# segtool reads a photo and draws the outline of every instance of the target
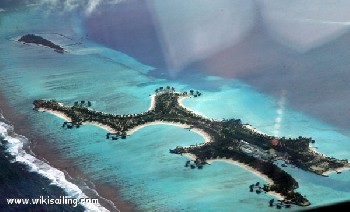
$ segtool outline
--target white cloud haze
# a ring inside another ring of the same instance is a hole
[[[125,0],[40,0],[40,3],[47,5],[51,8],[56,10],[59,6],[60,7],[65,11],[71,11],[78,8],[84,10],[85,14],[89,15],[97,9],[99,5],[106,4],[117,4]]]

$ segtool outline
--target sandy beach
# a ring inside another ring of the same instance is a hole
[[[106,125],[101,124],[97,122],[83,122],[83,124],[88,124],[97,126],[111,133],[116,133],[116,131],[112,128]]]
[[[57,116],[58,117],[68,122],[71,122],[71,119],[63,113],[56,111],[47,109],[39,108],[38,111],[41,112],[47,112]]]
[[[272,185],[273,183],[273,181],[265,175],[257,171],[251,167],[245,164],[241,163],[238,162],[233,160],[227,159],[216,159],[214,160],[208,160],[207,162],[210,164],[216,162],[224,162],[238,166],[239,166],[251,172],[255,175],[265,180],[268,184]],[[274,196],[280,200],[283,200],[284,198],[281,194],[274,192],[267,192],[270,194]]]
[[[205,161],[209,164],[211,164],[217,162],[223,162],[231,164],[236,166],[240,166],[240,167],[245,169],[251,172],[255,175],[261,178],[271,185],[273,184],[273,181],[265,175],[257,171],[251,167],[247,165],[233,160],[227,159],[213,159]],[[279,199],[279,200],[283,200],[284,198],[282,195],[273,191],[271,191],[267,193],[271,195],[272,195]],[[182,154],[185,156],[191,159],[191,160],[195,160],[196,158],[196,156],[190,153],[185,153],[187,154]]]
[[[219,161],[229,163],[234,165],[239,166],[251,172],[257,176],[263,179],[269,184],[273,184],[273,181],[265,175],[257,171],[251,167],[245,164],[235,161],[227,159],[216,159],[214,160],[209,160],[206,162],[211,163],[217,162]],[[158,125],[162,124],[163,125],[170,125],[185,128],[190,128],[190,126],[189,125],[172,122],[159,121],[155,121],[155,122],[148,123],[141,125],[138,126],[132,129],[127,131],[127,134],[130,135],[143,128],[149,126]],[[202,130],[197,128],[191,128],[192,131],[195,132],[200,135],[204,138],[204,143],[207,143],[212,141],[212,140],[209,134]],[[207,118],[209,118],[205,116],[196,112],[189,108],[184,105],[182,101],[186,98],[189,98],[185,96],[181,96],[178,100],[179,105],[196,114],[203,117]],[[112,131],[114,130],[107,126],[99,124],[100,123],[94,122],[89,122],[89,124],[92,124],[100,127],[110,132],[114,132]],[[252,125],[246,124],[248,125],[243,125],[243,126],[252,131],[263,135],[267,135],[267,134],[260,131],[259,131],[251,126]],[[149,110],[153,110],[155,107],[155,95],[151,95],[151,102]],[[270,194],[281,200],[285,198],[280,194],[275,192],[274,192],[267,192]],[[184,155],[186,155],[192,159],[196,159],[195,155],[193,155],[188,153]],[[62,115],[60,116],[64,117],[64,113],[63,116]]]
[[[127,131],[127,135],[131,135],[137,131],[145,127],[156,125],[170,125],[185,128],[187,128],[200,135],[204,138],[204,143],[211,142],[212,140],[209,134],[202,130],[197,128],[191,128],[191,130],[189,125],[172,122],[160,121],[155,121],[153,122],[147,123],[136,127]],[[273,184],[273,181],[265,175],[257,171],[251,167],[247,165],[233,160],[227,159],[213,159],[206,162],[210,163],[219,162],[224,162],[229,163],[233,165],[239,166],[251,172],[257,176],[265,180],[269,184]],[[101,124],[97,122],[83,122],[83,124],[91,124],[102,128],[109,132],[116,132],[111,127]],[[45,111],[53,114],[67,121],[71,119],[64,114],[60,112],[49,110],[43,109],[38,110],[41,111]],[[209,118],[200,114],[183,105],[182,101],[187,97],[179,97],[178,101],[179,105],[196,114],[207,118]],[[267,134],[257,130],[247,123],[244,127],[255,132],[263,135],[267,135]],[[149,110],[153,110],[155,107],[155,95],[151,95],[151,102]],[[285,198],[281,194],[274,192],[267,192],[270,194],[281,200]],[[327,175],[333,172],[338,171],[342,171],[350,168],[350,166],[346,168],[342,168],[338,170],[334,170],[325,172],[324,174]],[[187,153],[186,156],[194,160],[196,157],[195,155]],[[309,148],[313,151],[322,154],[316,151],[315,148]]]
[[[193,110],[187,107],[183,104],[183,100],[189,97],[185,96],[180,96],[178,99],[178,104],[182,107],[188,110],[189,111],[190,111],[195,114],[201,116],[205,118],[210,119],[210,118]]]
[[[226,159],[215,159],[211,160],[207,160],[208,163],[219,162],[219,161],[229,163],[234,165],[239,166],[251,172],[257,176],[265,180],[267,183],[272,185],[273,183],[273,181],[265,175],[257,171],[251,167],[245,164],[237,162],[237,161]],[[182,101],[188,97],[183,96],[185,97],[180,97],[178,100],[179,105],[196,114],[204,117],[207,118],[209,118],[192,110],[184,105]],[[252,127],[251,125],[247,124],[242,126],[256,133],[269,136],[268,135],[268,134],[262,132]],[[267,192],[270,194],[281,200],[285,198],[280,194],[275,192],[274,192]],[[195,159],[196,157],[195,155],[188,153],[184,154],[192,159]],[[202,134],[206,132],[204,132],[200,131],[200,132],[197,133],[204,135]]]
[[[317,150],[317,147],[310,145],[309,146],[309,150],[317,154],[321,155],[325,157],[326,157],[328,156],[322,153]]]
[[[138,130],[148,126],[163,124],[167,125],[171,125],[184,128],[190,128],[190,126],[189,125],[172,122],[158,121],[154,121],[156,122],[152,122],[141,125],[127,131],[127,135],[131,135]],[[42,111],[48,112],[66,121],[70,122],[72,120],[67,116],[61,112],[45,109],[40,108],[38,111],[44,112]],[[192,131],[195,132],[200,135],[205,139],[204,143],[210,142],[211,138],[209,134],[202,130],[197,128],[191,128]],[[83,124],[89,124],[97,126],[111,133],[115,133],[116,131],[110,127],[106,125],[101,124],[97,122],[83,122]],[[198,115],[209,119],[209,118],[201,114],[200,114],[185,106],[182,102],[185,98],[189,98],[186,96],[182,96],[178,98],[178,102],[180,106],[186,108],[187,110],[192,112]],[[151,100],[150,105],[148,111],[154,110],[155,106],[155,100],[156,94],[151,94],[153,95],[150,95]],[[260,134],[267,135],[267,134],[259,131],[252,127],[252,126],[248,124],[243,126],[255,132]]]
[[[186,109],[191,112],[208,119],[212,119],[208,117],[193,110],[188,107],[187,107],[183,104],[183,100],[189,97],[186,96],[182,96],[178,98],[178,104],[182,107]],[[269,136],[269,135],[258,130],[249,124],[246,124],[242,126],[245,127],[245,128],[250,130],[254,132],[262,135]],[[221,120],[216,120],[219,121]]]
[[[132,134],[141,129],[148,126],[159,125],[170,125],[185,128],[190,128],[190,126],[189,125],[172,122],[158,121],[154,121],[156,122],[145,123],[147,124],[140,125],[132,129],[127,131],[128,136],[129,135],[133,135]],[[208,134],[204,131],[200,129],[196,128],[191,128],[191,132],[192,131],[200,135],[204,138],[204,143],[210,142],[212,140],[209,134]]]
[[[155,94],[151,94],[153,95],[150,95],[151,101],[150,106],[148,110],[149,111],[156,109],[155,108]]]
[[[261,178],[267,182],[268,184],[272,185],[273,183],[273,181],[265,175],[257,171],[251,167],[247,165],[233,160],[227,159],[214,159],[210,160],[207,160],[208,163],[211,164],[215,162],[223,162],[238,166],[247,170],[251,172],[255,175]],[[269,194],[274,196],[280,200],[283,200],[284,198],[281,194],[271,191],[270,190]],[[192,158],[195,155],[191,155]]]
[[[189,125],[172,122],[158,121],[154,121],[156,122],[145,123],[147,124],[140,125],[132,129],[127,131],[127,135],[131,135],[135,132],[145,127],[150,126],[163,124],[161,125],[170,125],[185,128],[190,128],[190,126]],[[61,118],[66,121],[70,122],[71,120],[70,118],[63,113],[51,110],[45,109],[40,108],[38,111],[44,112],[44,111],[52,114],[57,116],[57,117]],[[204,143],[210,142],[211,138],[209,134],[208,134],[204,131],[200,129],[195,128],[191,128],[192,131],[200,135],[204,138]],[[83,122],[83,124],[89,124],[97,126],[111,133],[115,133],[116,131],[110,127],[106,125],[101,124],[97,122]],[[152,100],[153,104],[153,108],[154,106],[154,100]],[[151,106],[152,108],[152,103]]]
[[[328,175],[339,172],[348,171],[350,170],[350,163],[348,163],[348,166],[343,167],[335,169],[330,170],[323,172],[322,176],[323,175],[328,176]]]
[[[170,125],[185,128],[190,128],[190,126],[189,125],[172,122],[158,121],[154,121],[156,122],[152,122],[141,125],[127,131],[127,135],[131,135],[135,132],[145,127],[150,126],[163,124],[161,125]],[[47,109],[40,108],[38,111],[51,113],[52,114],[66,121],[70,122],[72,120],[68,117],[64,113]],[[191,128],[192,131],[200,135],[204,138],[204,143],[210,142],[212,140],[209,134],[202,130],[197,128]],[[111,133],[115,133],[116,131],[112,128],[106,125],[96,122],[83,122],[83,124],[89,124],[97,126]],[[155,95],[151,95],[151,102],[149,110],[153,110],[155,107]],[[187,109],[191,111],[193,110]]]
[[[327,176],[333,173],[341,172],[350,170],[350,163],[348,162],[347,166],[335,169],[333,169],[323,172],[322,175]],[[317,147],[310,145],[309,147],[309,151],[311,151],[317,154],[319,154],[325,157],[327,157],[327,155],[322,153],[317,150]]]
[[[265,135],[265,136],[269,136],[269,135],[258,130],[249,124],[246,124],[242,126],[245,127],[245,128],[250,130],[258,134]]]
[[[47,109],[43,109],[41,108],[37,111],[43,112],[47,112],[57,116],[58,117],[66,121],[70,122],[71,120],[70,118],[63,113],[60,112]],[[101,124],[97,122],[84,122],[82,123],[86,125],[89,124],[94,125],[99,127],[111,133],[115,133],[116,131],[112,128],[106,125]]]

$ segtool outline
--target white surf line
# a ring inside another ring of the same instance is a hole
[[[22,136],[15,134],[12,136],[8,135],[8,131],[13,131],[13,127],[3,122],[0,122],[0,134],[8,143],[7,148],[7,152],[16,158],[11,162],[18,162],[28,166],[30,172],[35,172],[45,177],[51,181],[51,183],[63,189],[67,194],[71,198],[81,199],[85,198],[89,198],[78,186],[68,181],[67,180],[63,172],[51,166],[47,163],[43,161],[38,159],[32,155],[27,153],[23,148],[24,143],[28,142],[28,139]],[[96,212],[103,211],[101,212],[110,211],[98,203],[80,203],[87,211],[91,211]]]

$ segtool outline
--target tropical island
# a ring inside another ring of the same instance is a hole
[[[64,53],[64,48],[40,36],[39,36],[32,34],[28,34],[23,36],[17,41],[22,42],[27,44],[32,43],[44,46],[54,49],[54,51],[58,52],[59,53]]]
[[[188,92],[177,92],[171,86],[157,88],[151,98],[151,106],[148,111],[137,114],[109,114],[93,110],[90,101],[84,101],[76,102],[71,106],[64,105],[56,100],[37,100],[33,101],[34,110],[51,112],[66,119],[63,125],[69,128],[79,127],[83,124],[89,123],[103,127],[109,131],[106,136],[107,139],[123,139],[142,127],[153,124],[171,124],[180,125],[188,129],[193,130],[204,136],[206,140],[204,143],[183,147],[179,146],[168,151],[171,153],[192,156],[194,163],[191,167],[201,169],[208,161],[223,160],[234,161],[249,167],[269,179],[271,183],[262,186],[256,185],[264,192],[278,193],[289,204],[304,206],[311,205],[306,197],[295,191],[299,186],[297,181],[274,162],[280,160],[284,161],[284,166],[288,165],[312,172],[323,176],[332,171],[338,171],[345,168],[349,168],[348,160],[340,160],[326,156],[310,148],[310,143],[316,142],[311,138],[301,137],[295,138],[276,137],[261,133],[250,126],[242,123],[240,119],[217,120],[208,118],[194,112],[184,106],[182,100],[188,97],[196,98],[202,96],[200,92],[192,90]],[[185,167],[190,165],[190,161],[186,161]],[[248,187],[253,190],[254,184]]]

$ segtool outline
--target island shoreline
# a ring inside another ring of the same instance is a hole
[[[186,96],[182,96],[178,98],[178,104],[182,107],[191,112],[199,116],[201,116],[208,119],[210,118],[206,116],[196,111],[195,111],[188,107],[184,105],[183,101],[188,98],[190,98]]]
[[[350,162],[348,162],[347,167],[342,167],[326,171],[321,174],[323,176],[327,177],[332,174],[337,173],[341,173],[343,171],[349,171],[350,169]],[[327,155],[318,151],[317,150],[314,146],[310,146],[309,149],[311,151],[317,154],[319,154],[325,156]]]
[[[71,122],[66,127],[71,129],[74,126],[78,128],[83,124],[93,124],[103,128],[108,132],[105,138],[115,140],[119,138],[125,139],[127,135],[131,135],[138,130],[148,126],[162,124],[173,125],[186,128],[195,132],[202,136],[205,141],[204,143],[192,145],[185,147],[178,146],[174,149],[168,149],[171,154],[181,154],[192,153],[192,157],[195,158],[195,165],[191,165],[191,169],[197,167],[201,169],[204,164],[212,163],[216,161],[222,161],[239,166],[266,180],[269,183],[259,188],[276,196],[282,201],[302,206],[307,206],[311,203],[303,196],[299,192],[295,191],[298,187],[298,182],[288,173],[272,162],[278,157],[282,157],[287,163],[291,162],[300,168],[322,175],[327,171],[332,171],[344,166],[348,167],[348,160],[333,160],[325,155],[310,151],[310,144],[314,142],[311,138],[307,138],[300,136],[296,139],[275,137],[259,131],[248,124],[242,124],[241,119],[217,120],[211,119],[183,105],[182,101],[186,98],[191,97],[197,97],[201,95],[201,92],[190,90],[189,94],[186,92],[175,92],[174,87],[167,86],[166,89],[160,87],[155,90],[156,95],[149,95],[151,98],[151,103],[148,111],[137,114],[111,114],[93,110],[83,105],[66,106],[55,100],[37,100],[33,101],[34,109],[39,111],[52,110],[60,116],[67,119],[71,118]],[[279,152],[283,156],[272,153],[271,149]],[[311,157],[313,163],[304,160]],[[62,126],[66,126],[66,121]],[[271,152],[266,152],[269,148]],[[300,162],[305,162],[306,166]]]
[[[189,125],[172,122],[160,121],[153,121],[155,122],[146,123],[135,127],[127,131],[127,135],[131,135],[145,127],[157,125],[169,125],[178,127],[187,128],[200,135],[204,140],[204,144],[212,141],[212,139],[209,134],[200,129],[196,128],[191,128]],[[268,184],[272,185],[274,181],[267,176],[255,170],[247,165],[234,160],[226,159],[212,159],[207,161],[207,163],[210,164],[217,162],[223,162],[228,163],[235,166],[238,166],[266,181]],[[52,110],[40,108],[38,111],[45,111],[50,113],[66,121],[71,121],[71,119],[67,116],[64,113]],[[97,122],[83,122],[83,124],[90,124],[103,129],[111,133],[115,133],[116,131],[107,125],[103,125]],[[183,105],[182,101],[189,97],[180,97],[177,102],[183,107],[195,114],[208,118],[208,117],[204,116],[189,108]],[[280,194],[274,191],[270,191],[267,193],[283,201],[284,197]],[[150,105],[149,110],[153,110],[155,107],[155,95],[150,95],[151,101]],[[267,134],[259,131],[254,128],[250,125],[243,125],[248,129],[252,130],[252,131],[260,134],[267,135]],[[185,153],[184,155],[193,160],[195,160],[196,156],[190,153]]]
[[[186,128],[200,135],[204,139],[204,143],[209,143],[212,139],[209,134],[208,134],[202,130],[197,128],[192,128],[189,125],[172,122],[162,121],[155,121],[153,122],[145,123],[145,124],[137,126],[127,131],[127,135],[131,135],[137,131],[145,127],[157,125],[169,125],[184,128]],[[38,111],[41,112],[47,112],[60,118],[64,120],[65,121],[69,122],[73,121],[66,115],[64,113],[44,108],[39,108]],[[89,125],[93,125],[101,128],[105,130],[110,133],[116,133],[116,131],[112,128],[106,125],[101,124],[97,122],[86,122],[86,121],[81,124]],[[149,110],[153,110],[155,107],[155,95],[151,95],[151,101],[150,105]],[[188,110],[192,112],[197,114],[197,113],[189,108],[185,108]]]
[[[273,183],[273,181],[267,176],[257,171],[251,167],[250,167],[247,165],[234,160],[226,159],[220,158],[222,159],[213,159],[207,160],[208,165],[209,164],[212,164],[217,162],[221,162],[228,163],[235,166],[238,166],[243,169],[266,181],[268,184],[272,185]],[[279,200],[283,200],[284,199],[283,195],[273,191],[268,191],[267,193],[279,199]],[[185,153],[182,155],[192,160],[196,160],[197,157],[193,154],[189,153]]]

